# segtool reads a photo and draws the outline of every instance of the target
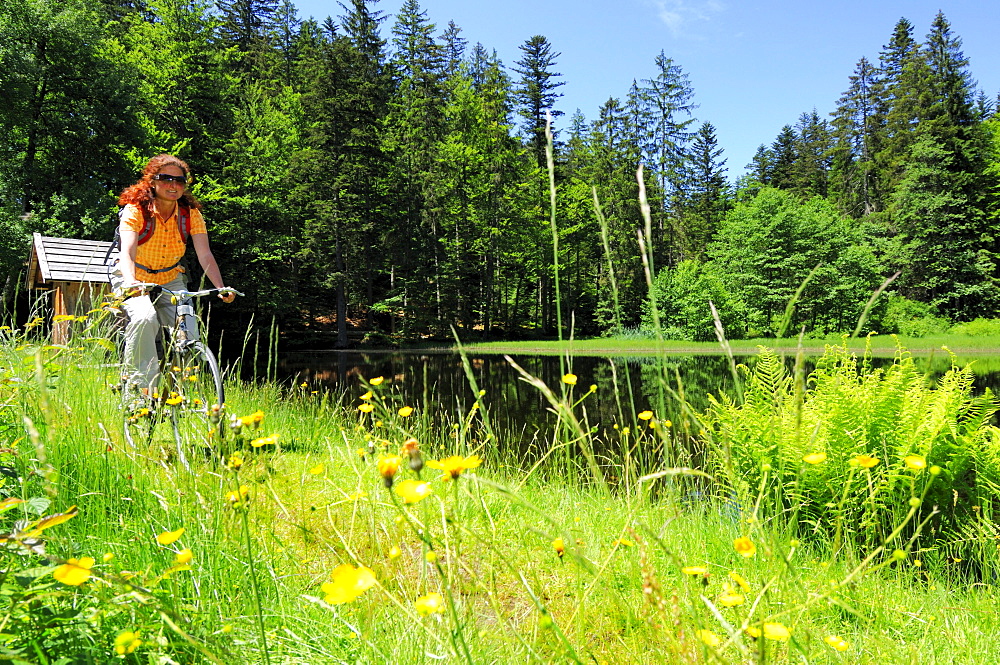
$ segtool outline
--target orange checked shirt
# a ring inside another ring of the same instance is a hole
[[[148,240],[137,248],[135,261],[152,269],[164,268],[175,264],[183,257],[186,248],[178,229],[177,206],[170,217],[163,219],[153,205],[153,213],[155,220],[155,229]],[[171,281],[184,271],[181,266],[165,272],[157,273],[150,273],[136,265],[135,271],[136,281],[163,285]],[[138,206],[130,204],[123,209],[120,219],[120,229],[140,233],[144,225],[142,213]],[[205,222],[199,210],[190,208],[190,235],[207,233]]]

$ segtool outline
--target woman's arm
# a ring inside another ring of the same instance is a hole
[[[208,278],[216,288],[224,288],[225,284],[211,249],[207,233],[199,233],[191,236],[200,264]],[[225,302],[232,302],[235,298],[235,294],[229,293],[224,295],[220,294],[220,298]]]
[[[136,283],[135,272],[135,261],[138,244],[138,234],[134,231],[130,229],[120,228],[119,230],[121,247],[118,267],[122,274],[123,280],[123,286],[127,287]]]

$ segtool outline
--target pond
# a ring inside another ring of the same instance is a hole
[[[558,392],[563,374],[570,371],[579,377],[574,395],[582,396],[595,384],[596,392],[584,400],[588,423],[601,431],[613,426],[633,426],[635,413],[652,408],[659,418],[682,423],[681,403],[669,391],[683,394],[690,406],[699,412],[709,405],[709,395],[736,394],[735,383],[728,358],[720,355],[691,355],[660,357],[611,357],[575,356],[569,359],[539,355],[513,355],[511,360]],[[475,402],[476,394],[468,379],[461,356],[448,352],[404,351],[313,351],[283,353],[277,361],[277,379],[290,382],[308,382],[311,390],[343,391],[345,403],[358,404],[357,397],[364,391],[360,378],[385,377],[388,390],[442,427],[461,421]],[[483,402],[504,449],[520,454],[550,439],[556,421],[542,392],[523,381],[518,371],[500,354],[469,355],[468,361],[478,388],[485,392]],[[928,358],[916,358],[917,366],[933,380],[948,370],[950,363],[945,353]],[[1000,370],[983,358],[983,372],[977,374],[976,391],[1000,389]],[[753,365],[756,356],[737,357],[735,362]],[[892,358],[874,358],[875,367],[891,364]],[[668,376],[670,390],[662,391],[659,386],[662,376]],[[813,359],[806,359],[806,371],[813,369]],[[790,370],[794,365],[794,357],[785,358]]]

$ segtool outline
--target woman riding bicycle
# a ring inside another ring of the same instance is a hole
[[[226,288],[211,249],[205,224],[200,211],[201,205],[186,189],[190,179],[190,169],[185,162],[171,155],[161,153],[146,164],[141,180],[121,192],[118,204],[125,207],[119,212],[121,249],[111,280],[115,293],[126,298],[123,305],[129,320],[125,332],[124,368],[129,382],[148,393],[158,380],[159,370],[155,341],[160,325],[173,326],[175,319],[175,307],[166,296],[153,299],[139,290],[132,291],[131,287],[146,283],[158,284],[169,290],[185,289],[187,281],[182,261],[188,236],[192,240],[200,263],[207,277],[216,288]],[[234,293],[219,294],[224,302],[233,302]]]

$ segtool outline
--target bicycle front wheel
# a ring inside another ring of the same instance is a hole
[[[167,368],[170,378],[169,383],[171,387],[166,403],[169,408],[180,460],[187,467],[185,449],[201,449],[211,450],[218,447],[224,431],[224,406],[225,400],[222,376],[218,363],[213,353],[200,341],[185,348],[176,350],[171,356],[171,365]]]

